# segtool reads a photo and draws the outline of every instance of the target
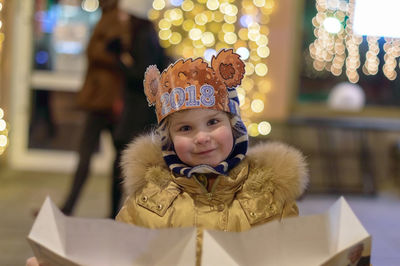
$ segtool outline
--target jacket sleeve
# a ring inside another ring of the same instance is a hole
[[[116,219],[117,221],[126,223],[131,224],[136,224],[135,221],[134,216],[131,216],[129,211],[128,208],[128,204],[130,200],[129,196],[128,198],[125,202],[123,206],[116,217]]]

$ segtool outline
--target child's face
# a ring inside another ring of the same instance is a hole
[[[229,118],[227,114],[220,111],[205,109],[193,109],[175,113],[170,119],[170,134],[177,156],[186,164],[190,166],[194,166],[202,164],[206,164],[214,167],[227,158],[231,151],[233,146],[233,136]]]

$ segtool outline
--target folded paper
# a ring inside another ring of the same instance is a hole
[[[246,232],[236,233],[228,233],[217,231],[208,231],[204,232],[202,264],[210,266],[215,265],[294,265],[298,266],[323,265],[357,265],[353,260],[360,260],[361,256],[369,258],[371,247],[371,237],[361,224],[343,197],[342,197],[324,214],[296,217],[283,220],[283,222],[275,221],[257,227]],[[363,249],[357,258],[351,257],[353,251]]]
[[[67,217],[63,215],[47,197],[36,219],[29,235],[28,240],[36,257],[42,265],[92,265],[98,266],[167,265],[195,265],[195,252],[196,230],[192,228],[164,229],[152,230],[117,222],[110,219],[91,219]]]
[[[308,265],[370,265],[371,243],[371,237],[354,214],[344,198],[340,198],[327,212],[322,214],[289,218],[282,221],[273,221],[241,233],[204,230],[201,265]],[[196,265],[196,228],[149,229],[117,222],[107,219],[76,218],[64,216],[47,197],[38,215],[28,236],[28,240],[36,257],[42,265],[85,265],[106,266],[143,265]]]

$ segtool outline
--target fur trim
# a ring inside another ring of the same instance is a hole
[[[280,142],[266,142],[268,143],[257,144],[248,151],[247,158],[250,163],[251,171],[256,171],[261,170],[269,181],[273,183],[276,190],[274,196],[278,198],[278,200],[291,199],[295,200],[298,197],[304,192],[308,184],[308,168],[304,156],[296,149]],[[253,172],[254,176],[258,176],[257,173]]]
[[[295,199],[303,193],[308,183],[308,174],[307,165],[303,155],[297,150],[285,144],[277,142],[269,142],[258,144],[249,149],[245,160],[250,163],[250,171],[257,171],[260,169],[264,174],[268,172],[268,180],[273,183],[275,188],[278,193],[274,193],[276,197],[284,199]],[[150,135],[145,135],[135,138],[129,145],[122,155],[121,165],[124,178],[124,190],[127,195],[131,195],[137,190],[144,186],[147,180],[152,178],[154,183],[154,173],[159,173],[155,176],[167,178],[170,171],[168,167],[163,159],[162,155],[160,142],[157,137],[152,134]],[[160,180],[156,183],[163,184],[167,180]],[[154,168],[150,172],[146,173],[150,168]],[[258,176],[255,172],[253,176]]]
[[[160,140],[153,134],[148,135],[143,135],[136,138],[129,144],[122,154],[121,161],[122,172],[124,180],[124,191],[126,195],[130,195],[140,188],[143,187],[146,182],[146,172],[152,167],[159,167],[164,165],[168,172],[168,169],[162,156]]]

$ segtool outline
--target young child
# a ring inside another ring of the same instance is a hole
[[[239,232],[275,219],[299,214],[295,201],[303,192],[308,182],[306,164],[300,152],[282,143],[264,143],[251,148],[246,155],[248,140],[247,132],[239,113],[239,103],[235,88],[240,84],[245,72],[244,64],[232,50],[221,50],[216,57],[212,58],[211,67],[202,58],[179,60],[161,73],[155,66],[150,66],[146,72],[144,84],[149,105],[155,105],[159,125],[156,134],[152,134],[135,139],[124,152],[122,160],[124,179],[124,188],[128,196],[116,220],[150,228],[182,227],[193,226],[203,229],[210,229]]]
[[[306,164],[300,152],[281,143],[270,143],[260,144],[247,151],[248,138],[246,129],[239,114],[239,103],[235,88],[240,84],[245,72],[244,64],[232,50],[221,50],[216,57],[212,58],[211,67],[201,58],[195,59],[179,60],[161,73],[155,66],[150,66],[146,72],[144,84],[149,105],[155,105],[159,126],[155,133],[136,138],[124,152],[122,160],[125,192],[128,196],[116,219],[120,221],[149,228],[196,227],[200,229],[211,229],[238,232],[247,230],[254,226],[285,217],[299,215],[295,201],[303,192],[308,182]],[[202,230],[198,232],[197,264],[200,265]]]

